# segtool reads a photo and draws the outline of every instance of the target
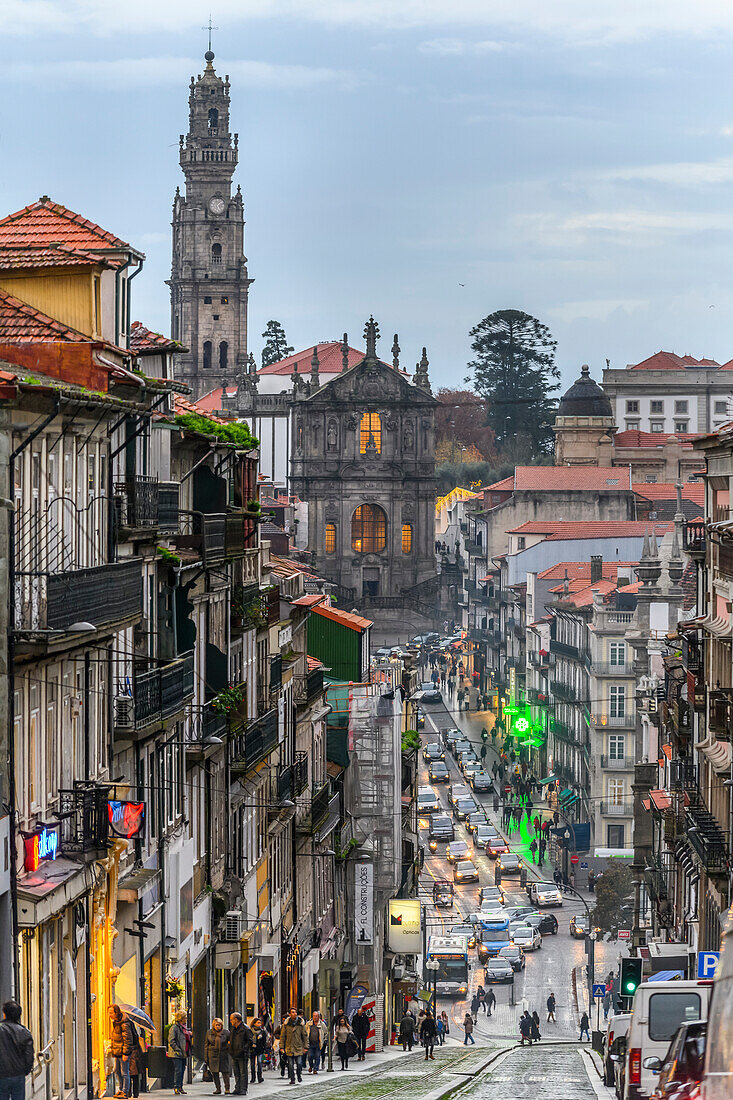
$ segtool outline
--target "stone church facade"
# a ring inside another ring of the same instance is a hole
[[[228,77],[218,77],[213,66],[214,53],[210,50],[205,54],[206,68],[189,87],[189,132],[179,138],[179,162],[185,177],[185,196],[177,189],[173,205],[171,278],[168,282],[171,294],[171,334],[189,350],[179,356],[176,369],[178,379],[191,386],[195,398],[234,381],[237,371],[244,369],[247,361],[247,309],[250,283],[244,251],[244,208],[240,187],[232,195],[232,178],[238,162],[238,135],[229,131],[230,86]]]
[[[314,570],[333,583],[340,603],[354,600],[361,607],[373,607],[399,614],[401,605],[419,606],[421,587],[425,588],[425,610],[430,615],[434,601],[428,591],[435,583],[434,522],[436,490],[434,467],[434,413],[436,402],[430,391],[425,352],[411,382],[400,369],[381,362],[376,355],[377,325],[371,318],[365,329],[367,347],[364,359],[321,386],[317,380],[296,385],[292,399],[291,490],[308,502],[308,544]]]

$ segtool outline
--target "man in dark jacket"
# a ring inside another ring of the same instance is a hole
[[[358,1044],[358,1060],[362,1061],[365,1060],[366,1048],[367,1041],[371,1025],[369,1017],[362,1007],[359,1007],[351,1020],[351,1026],[356,1040]]]
[[[248,1068],[253,1039],[251,1028],[243,1020],[241,1014],[235,1012],[230,1015],[230,1054],[234,1079],[233,1095],[246,1095],[248,1088]]]
[[[20,1023],[21,1015],[21,1006],[14,1001],[6,1001],[3,1006],[3,1019],[0,1025],[0,1099],[5,1100],[25,1100],[25,1077],[31,1072],[34,1062],[34,1044],[31,1032]]]
[[[419,1036],[425,1047],[425,1060],[431,1059],[434,1060],[434,1048],[437,1031],[437,1026],[435,1020],[430,1011],[426,1011],[425,1015],[420,1026]]]
[[[399,1037],[403,1047],[403,1051],[411,1051],[413,1045],[416,1022],[414,1018],[410,1012],[406,1010],[400,1022]]]

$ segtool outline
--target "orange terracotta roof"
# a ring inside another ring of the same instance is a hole
[[[695,367],[708,368],[716,368],[720,365],[714,360],[705,358],[698,360],[689,355],[681,356],[674,353],[661,351],[636,364],[629,364],[627,369],[634,370],[682,370]]]
[[[291,355],[276,363],[260,368],[257,374],[264,375],[291,375],[296,364],[301,375],[309,376],[311,372],[311,361],[315,347],[314,345]],[[342,373],[342,361],[341,342],[336,341],[317,344],[319,363],[319,375],[332,375]],[[365,358],[365,352],[348,347],[349,368],[355,366]]]
[[[348,628],[362,632],[373,625],[372,621],[355,614],[331,607],[327,607],[323,605],[313,606],[313,613],[320,615],[340,623]]]
[[[557,564],[537,574],[538,579],[547,580],[563,580],[566,572],[570,581],[576,581],[586,583],[590,582],[591,570],[591,563],[587,561],[570,561]],[[638,563],[637,561],[603,561],[602,566],[602,574],[605,579],[616,579],[619,568],[635,567]]]
[[[190,401],[176,393],[174,400],[174,410],[176,414],[192,414],[206,416],[208,419],[221,424],[228,423],[223,419],[218,417],[202,407],[199,403]]]
[[[293,606],[302,606],[311,608],[318,604],[323,602],[327,597],[323,594],[308,594],[291,601]]]
[[[634,483],[633,488],[637,495],[649,500],[656,501],[676,500],[676,485],[672,483]],[[682,499],[690,501],[702,508],[704,504],[705,485],[701,482],[687,482],[682,485]]]
[[[178,342],[168,338],[149,329],[138,321],[133,321],[130,327],[129,347],[132,352],[137,355],[151,354],[168,351],[186,352],[188,349]]]
[[[481,489],[480,494],[481,495],[488,492],[497,491],[512,491],[514,488],[514,476],[511,475],[499,481]]]
[[[617,433],[614,437],[614,449],[635,448],[645,449],[652,448],[659,448],[670,442],[678,444],[682,447],[692,449],[695,440],[703,438],[703,434],[695,433],[676,434],[672,433],[658,433],[644,432],[635,429]]]
[[[663,789],[655,789],[649,791],[650,800],[657,810],[662,811],[671,808],[671,798],[668,792]]]
[[[0,246],[0,270],[47,267],[90,266],[106,266],[106,259],[81,250],[73,249],[60,243],[50,247],[12,247]]]
[[[631,475],[628,467],[566,466],[520,466],[515,469],[514,478],[514,491],[597,491],[610,490],[622,491],[631,489]]]
[[[0,344],[35,343],[56,343],[62,341],[91,343],[91,339],[48,316],[4,291],[0,289]]]
[[[39,200],[0,220],[0,246],[29,247],[47,247],[57,243],[73,250],[95,252],[100,249],[132,252],[129,244],[92,222],[75,213],[62,205],[51,201],[47,196],[42,196]]]
[[[558,585],[550,590],[553,594],[557,594],[563,602],[579,608],[592,605],[594,598],[594,593],[600,593],[607,596],[618,588],[616,580],[609,580],[603,579],[590,585],[586,584],[574,591],[572,587],[568,595],[564,595],[564,585]]]
[[[313,671],[320,668],[324,668],[323,662],[316,658],[309,655],[307,655],[307,666],[309,671]]]
[[[225,394],[231,397],[235,396],[237,391],[237,386],[223,388],[219,387],[214,389],[203,395],[198,399],[197,403],[202,410],[208,410],[207,414],[214,410],[222,409],[222,395]]]
[[[662,534],[674,527],[673,522],[629,521],[528,521],[506,533],[513,534],[544,534],[549,541],[623,537],[642,537],[646,532]]]

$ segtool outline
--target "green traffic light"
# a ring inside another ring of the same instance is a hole
[[[636,988],[636,984],[632,981],[628,981],[626,985],[626,990],[629,992],[634,992]]]

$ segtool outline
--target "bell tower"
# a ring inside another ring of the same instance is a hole
[[[230,134],[230,77],[218,77],[213,66],[214,54],[210,47],[205,54],[206,68],[197,79],[191,78],[189,93],[189,130],[179,140],[179,162],[185,178],[185,196],[177,188],[173,206],[171,291],[171,334],[190,350],[178,357],[177,373],[179,380],[191,386],[195,398],[219,386],[236,384],[237,374],[246,370],[248,289],[250,284],[244,252],[244,213],[241,189],[232,196],[232,178],[238,162],[238,134]]]

